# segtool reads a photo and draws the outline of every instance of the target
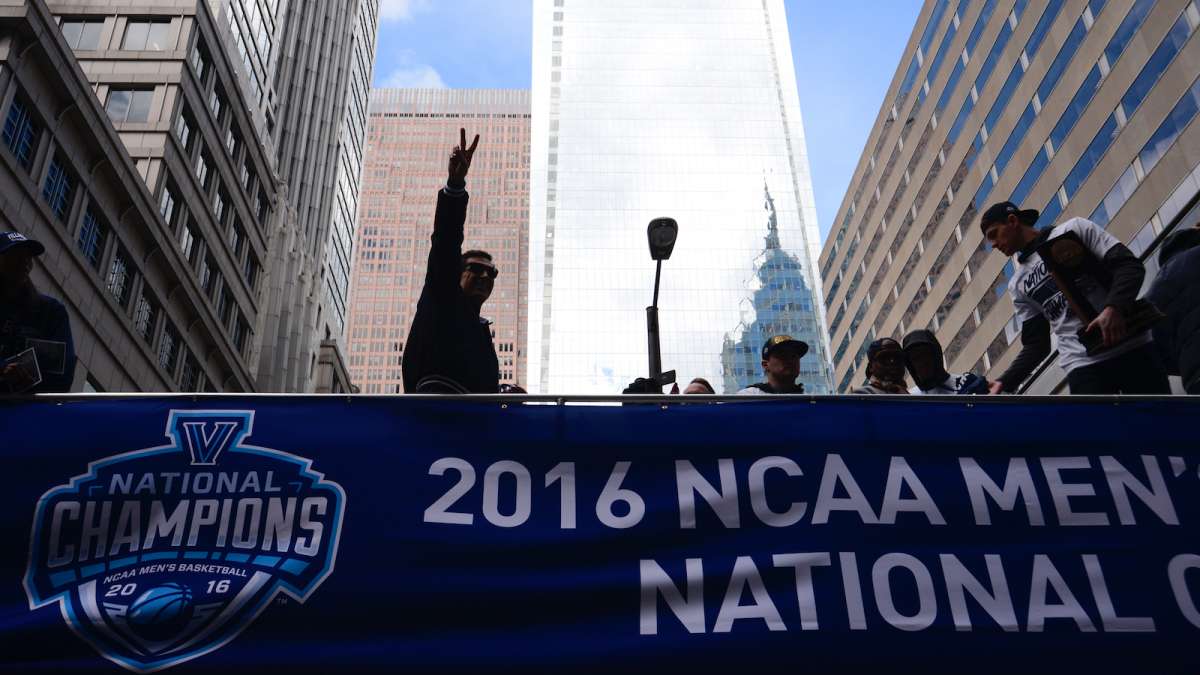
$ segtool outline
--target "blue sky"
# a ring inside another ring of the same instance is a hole
[[[824,0],[785,0],[822,239],[830,228],[922,4],[921,0],[855,0],[851,2],[828,2]],[[531,3],[527,0],[381,0],[381,20],[373,85],[380,87],[529,88],[531,73]]]

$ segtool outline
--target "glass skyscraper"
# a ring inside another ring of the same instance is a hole
[[[819,238],[786,19],[782,0],[725,0],[685,4],[670,0],[534,0],[528,364],[530,390],[545,393],[614,393],[647,371],[645,307],[650,303],[655,274],[644,234],[649,220],[663,215],[677,219],[681,231],[671,259],[664,263],[660,307],[663,365],[685,380],[702,375],[727,393],[762,378],[758,353],[764,338],[775,331],[809,342],[812,351],[802,361],[801,381],[811,393],[831,391],[828,344],[815,267]]]

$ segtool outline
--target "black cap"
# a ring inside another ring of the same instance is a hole
[[[809,345],[803,341],[797,340],[788,335],[776,335],[767,340],[762,347],[762,360],[767,360],[770,354],[775,351],[786,346],[789,346],[797,351],[801,358],[809,351]]]
[[[29,239],[22,234],[17,232],[0,232],[0,254],[4,253],[14,248],[23,247],[29,249],[34,256],[42,255],[45,251],[44,246],[39,242]]]
[[[886,351],[891,351],[902,352],[902,347],[895,339],[888,337],[878,339],[870,343],[867,352],[868,362],[872,362],[879,353]]]
[[[1032,226],[1039,220],[1040,212],[1034,209],[1022,210],[1011,202],[1005,201],[991,205],[982,215],[980,221],[980,228],[986,232],[987,227],[992,223],[1006,220],[1009,215],[1017,215],[1022,222]]]

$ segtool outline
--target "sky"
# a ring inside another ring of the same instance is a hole
[[[825,0],[785,0],[819,223],[822,240],[829,231],[920,10],[923,0],[856,0],[832,3]],[[381,0],[380,25],[373,86],[380,87],[530,88],[531,71],[531,2],[524,0]]]

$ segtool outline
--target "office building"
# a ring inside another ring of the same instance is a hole
[[[353,381],[366,393],[402,393],[401,361],[404,345],[424,282],[438,189],[445,185],[449,153],[460,141],[460,127],[481,138],[468,175],[469,200],[463,250],[479,249],[490,252],[500,272],[482,315],[490,321],[500,367],[500,382],[525,386],[530,120],[529,91],[513,90],[377,89],[371,95],[349,315],[349,370]]]
[[[264,113],[273,138],[281,209],[280,223],[269,242],[271,274],[266,292],[266,311],[262,324],[262,353],[256,381],[260,391],[315,391],[318,381],[328,381],[328,374],[317,374],[318,364],[341,361],[344,355],[324,353],[337,349],[344,336],[350,260],[368,90],[373,64],[379,0],[332,0],[325,2],[302,2],[298,0],[224,0],[225,11],[232,11],[247,36],[234,41],[268,39],[269,85]],[[244,6],[257,7],[264,17],[261,26],[241,24]],[[273,22],[274,32],[262,37]],[[266,14],[277,17],[268,23]]]
[[[1155,270],[1153,249],[1196,196],[1200,174],[1200,127],[1192,123],[1200,106],[1200,41],[1195,38],[1200,12],[1193,0],[928,0],[923,8],[820,257],[837,390],[846,393],[865,378],[865,347],[877,336],[896,336],[917,328],[932,328],[945,347],[949,369],[997,375],[1009,365],[1021,345],[1007,288],[1014,263],[988,247],[978,226],[979,214],[992,203],[1006,199],[1042,212],[1039,228],[1079,215],[1097,222],[1147,260],[1151,276]],[[1063,390],[1065,376],[1051,358],[1029,389],[1044,394]]]
[[[681,380],[702,376],[727,393],[762,379],[759,350],[766,335],[787,332],[812,346],[802,363],[801,381],[813,394],[830,391],[828,348],[815,265],[819,239],[787,24],[782,0],[741,0],[684,4],[669,0],[534,0],[530,240],[529,379],[531,390],[543,393],[615,393],[648,370],[645,307],[650,304],[655,275],[646,240],[647,223],[664,215],[679,221],[679,237],[671,259],[664,263],[659,301],[663,368],[675,370]]]
[[[272,170],[237,87],[235,66],[212,47],[218,40],[215,23],[205,4],[156,7],[114,0],[101,7],[73,5],[59,16],[63,3],[4,1],[0,106],[3,116],[3,226],[42,241],[48,249],[35,266],[34,280],[42,291],[64,300],[72,325],[79,359],[74,390],[119,391],[253,391],[257,354],[252,329],[262,312],[258,292],[268,236],[275,218]]]

